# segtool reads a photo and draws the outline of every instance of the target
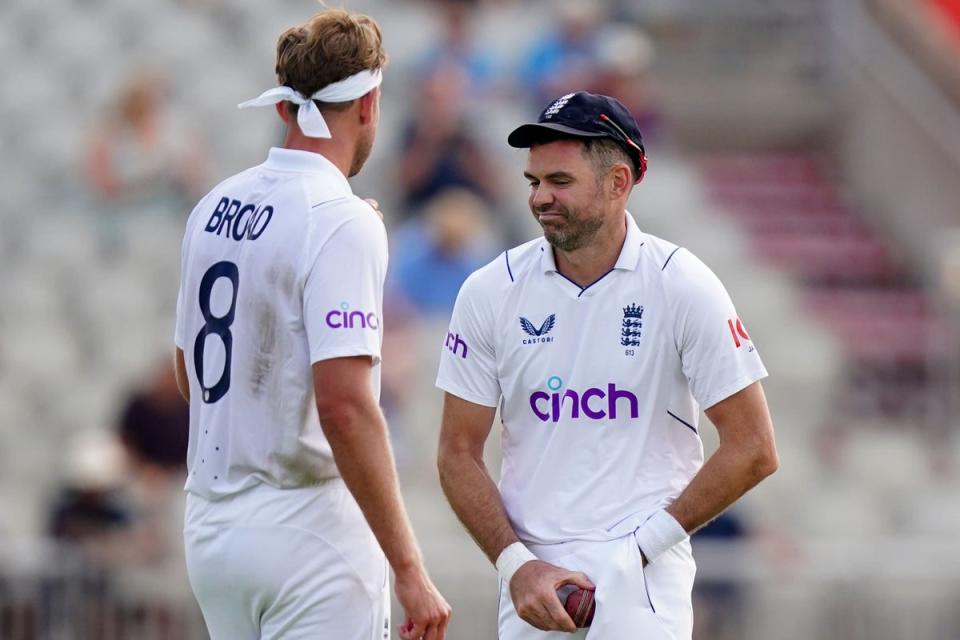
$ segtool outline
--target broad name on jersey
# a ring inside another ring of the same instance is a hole
[[[274,208],[269,205],[261,205],[245,204],[238,200],[222,197],[216,206],[209,219],[204,231],[236,241],[244,239],[256,240],[263,234],[272,219]]]

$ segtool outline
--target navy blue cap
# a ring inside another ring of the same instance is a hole
[[[508,135],[508,145],[518,148],[528,148],[535,144],[568,137],[591,138],[610,138],[621,146],[633,162],[638,182],[642,179],[647,163],[641,133],[635,119],[626,107],[617,99],[607,96],[581,91],[558,97],[539,115],[537,122],[521,125]]]

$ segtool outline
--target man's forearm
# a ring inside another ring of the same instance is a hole
[[[440,453],[439,466],[441,485],[455,513],[484,553],[494,564],[502,549],[519,540],[508,519],[500,494],[483,461],[466,452],[459,451],[454,453]]]
[[[393,457],[389,444],[385,421],[378,408],[370,406],[337,418],[330,417],[321,423],[332,449],[335,461],[347,487],[355,498],[365,518],[394,570],[399,573],[404,570],[421,566],[422,558],[403,504]]]
[[[733,503],[775,470],[777,464],[771,461],[768,456],[739,446],[722,444],[708,460],[677,499],[666,509],[688,533],[692,533],[718,516]]]

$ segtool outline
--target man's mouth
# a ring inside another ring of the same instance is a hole
[[[542,222],[555,222],[567,219],[565,215],[557,211],[546,211],[542,212],[537,212],[537,218]]]

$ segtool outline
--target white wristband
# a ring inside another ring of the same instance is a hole
[[[501,551],[495,563],[498,573],[508,586],[515,572],[524,564],[529,561],[537,559],[535,555],[524,545],[520,542],[516,542],[509,545]]]
[[[666,510],[660,510],[655,513],[633,533],[637,544],[648,563],[654,562],[656,558],[676,544],[689,538],[688,534],[678,522]]]

